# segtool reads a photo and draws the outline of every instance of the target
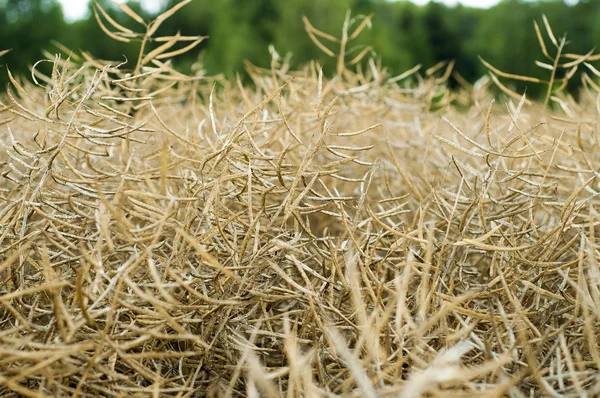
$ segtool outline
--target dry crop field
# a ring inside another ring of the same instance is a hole
[[[0,105],[0,394],[9,397],[113,396],[468,397],[597,396],[600,392],[600,269],[596,230],[599,223],[598,138],[599,92],[595,54],[569,54],[546,22],[536,26],[548,81],[506,74],[489,65],[490,74],[475,84],[449,91],[447,83],[454,73],[450,62],[425,70],[418,67],[392,77],[368,51],[347,55],[348,46],[371,21],[348,15],[339,37],[324,33],[305,20],[308,35],[336,62],[336,71],[327,77],[316,62],[294,71],[275,51],[270,69],[247,65],[252,84],[197,74],[189,76],[172,69],[170,59],[195,47],[204,37],[156,37],[157,27],[188,0],[148,24],[125,6],[121,7],[142,29],[141,34],[117,24],[104,10],[97,8],[98,19],[111,38],[140,42],[140,57],[130,68],[83,53],[48,57],[53,72],[45,76],[35,64],[31,77],[12,76]],[[509,89],[511,78],[548,86],[546,98],[535,102]],[[584,71],[577,100],[563,90],[576,71]]]

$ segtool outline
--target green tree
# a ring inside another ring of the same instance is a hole
[[[9,66],[14,75],[28,74],[28,68],[42,57],[41,49],[50,47],[50,39],[58,39],[65,34],[67,25],[64,21],[62,10],[55,1],[45,0],[0,0],[0,49],[13,48],[10,52],[4,56],[0,62]],[[5,71],[0,76],[0,80],[3,89],[8,79]]]

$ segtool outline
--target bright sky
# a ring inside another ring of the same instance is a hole
[[[59,2],[62,5],[65,16],[68,20],[74,20],[79,19],[85,16],[87,12],[89,0],[59,0]],[[150,11],[155,11],[159,10],[162,3],[164,3],[164,0],[138,0],[144,7]],[[122,3],[127,2],[124,0],[116,0]]]
[[[69,20],[75,20],[84,17],[87,11],[87,5],[90,0],[59,0],[63,7],[65,15]],[[447,5],[455,5],[458,3],[468,6],[482,8],[487,8],[496,4],[501,0],[440,0]],[[144,7],[150,11],[157,11],[165,0],[137,0],[141,2]],[[410,0],[414,3],[422,5],[428,3],[430,0]],[[566,2],[570,4],[576,3],[579,0],[567,0]],[[116,1],[124,2],[124,0],[118,0]]]
[[[466,6],[482,8],[487,8],[497,4],[500,0],[443,0],[442,2],[448,5],[456,5],[458,2]],[[413,3],[421,5],[425,4],[429,2],[429,0],[411,0]]]

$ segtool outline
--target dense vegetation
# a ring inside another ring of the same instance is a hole
[[[195,45],[205,43],[203,37],[166,30],[171,20],[199,2],[182,1],[151,22],[128,8],[98,12],[107,35],[132,47],[128,65],[102,60],[83,52],[70,57],[50,55],[32,71],[33,78],[7,75],[10,81],[0,97],[0,397],[234,397],[547,397],[600,396],[600,276],[598,150],[597,122],[600,112],[600,72],[591,65],[600,58],[594,51],[563,52],[563,42],[542,16],[534,39],[544,55],[544,81],[506,74],[489,65],[489,78],[453,87],[452,62],[391,75],[370,52],[348,54],[366,31],[369,19],[348,12],[330,37],[316,21],[304,20],[312,45],[324,53],[333,51],[328,72],[316,60],[297,68],[271,50],[266,69],[248,64],[246,79],[207,77],[198,63],[187,76],[170,66]],[[501,84],[512,80],[540,84],[539,102]],[[579,83],[578,99],[568,94],[567,83]],[[323,48],[323,39],[337,45],[335,51]],[[571,77],[582,71],[588,72],[580,82]]]
[[[332,67],[329,57],[311,43],[301,17],[305,14],[313,24],[331,35],[341,25],[347,8],[364,15],[373,14],[374,28],[362,36],[359,45],[349,51],[349,57],[357,54],[368,45],[375,49],[383,64],[391,69],[392,73],[400,73],[420,63],[427,69],[441,61],[456,60],[455,70],[467,81],[474,82],[486,72],[485,66],[477,59],[479,55],[503,71],[543,78],[545,71],[534,64],[535,60],[544,61],[539,49],[532,21],[545,14],[559,37],[568,32],[566,52],[581,53],[594,47],[600,40],[600,1],[582,0],[572,7],[560,1],[527,2],[518,0],[506,0],[491,9],[477,9],[460,6],[450,7],[435,2],[420,7],[406,1],[360,0],[252,0],[194,0],[185,13],[177,14],[163,25],[162,32],[180,32],[184,35],[205,35],[211,38],[200,45],[202,61],[208,74],[224,73],[229,76],[244,71],[244,60],[268,68],[271,57],[269,51],[270,44],[283,56],[292,51],[291,66],[296,67],[312,60],[319,60],[327,67]],[[16,74],[25,73],[32,62],[41,56],[40,48],[45,48],[52,54],[60,50],[49,43],[52,38],[70,49],[86,49],[95,57],[112,60],[135,59],[136,46],[129,43],[115,42],[102,33],[90,11],[88,19],[69,24],[64,22],[60,7],[53,0],[0,0],[0,40],[3,48],[15,48],[3,60]],[[179,66],[186,71],[198,59],[197,51],[178,59]],[[117,21],[131,29],[137,24],[122,15],[116,17]],[[544,91],[530,83],[528,94],[534,97]],[[136,2],[130,2],[132,9],[146,17]],[[0,82],[6,83],[6,73],[0,73]],[[166,6],[171,7],[177,0],[170,0]],[[107,1],[103,1],[104,8],[111,9]],[[518,89],[523,90],[526,84],[519,84]],[[457,85],[453,78],[450,84]]]

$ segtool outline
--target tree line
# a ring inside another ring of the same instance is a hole
[[[451,7],[433,1],[421,7],[405,1],[371,0],[218,0],[193,0],[190,4],[165,22],[160,28],[165,34],[200,35],[210,36],[197,49],[178,58],[177,67],[185,71],[200,64],[208,74],[223,74],[230,77],[243,72],[245,60],[259,66],[269,67],[273,49],[283,56],[290,53],[292,68],[315,59],[332,70],[336,61],[316,46],[307,34],[302,16],[306,16],[311,25],[323,32],[339,37],[347,10],[351,8],[353,16],[372,15],[371,26],[360,37],[350,52],[372,51],[393,74],[398,74],[420,63],[426,68],[443,61],[455,60],[455,70],[465,81],[474,82],[488,71],[478,56],[505,72],[547,79],[547,72],[534,63],[543,59],[533,23],[545,14],[557,38],[567,34],[565,52],[584,54],[600,43],[600,2],[596,0],[581,0],[572,6],[558,0],[537,1],[505,0],[490,9],[478,9],[459,5]],[[76,54],[82,49],[101,59],[135,62],[139,43],[125,43],[113,40],[103,33],[95,19],[92,4],[87,18],[71,23],[66,22],[60,5],[54,0],[0,0],[0,51],[9,48],[13,49],[0,59],[1,69],[7,64],[14,76],[26,74],[33,63],[41,58],[70,49]],[[124,27],[136,28],[137,23],[106,0],[101,0],[97,3]],[[135,1],[127,5],[147,20],[154,18]],[[8,80],[6,71],[0,71],[0,82],[3,90]],[[539,94],[540,88],[533,86],[526,89],[533,95]],[[165,9],[173,6],[181,0],[167,0]],[[527,84],[521,83],[515,88],[523,90]]]

